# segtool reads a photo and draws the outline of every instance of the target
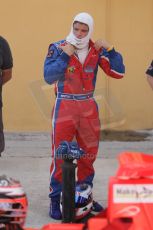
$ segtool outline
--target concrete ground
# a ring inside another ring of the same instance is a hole
[[[0,159],[0,175],[5,174],[14,178],[18,179],[22,184],[27,194],[29,202],[29,209],[26,224],[26,226],[36,227],[40,227],[50,222],[57,222],[49,218],[48,214],[49,200],[48,196],[49,186],[49,169],[51,160],[50,155],[50,133],[5,133],[6,142],[6,146],[5,151]],[[100,142],[99,152],[95,165],[96,173],[94,181],[94,199],[102,203],[104,207],[107,207],[108,182],[110,176],[114,175],[118,166],[117,155],[124,151],[131,151],[148,153],[153,154],[153,133],[151,130],[148,137],[142,141],[129,142],[117,141],[106,141]]]

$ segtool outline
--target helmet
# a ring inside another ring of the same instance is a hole
[[[91,210],[92,204],[93,204],[92,189],[90,185],[83,183],[85,184],[80,184],[76,186],[75,197],[75,219],[77,220],[82,218],[86,216]],[[62,193],[61,195],[61,198],[60,207],[62,213]]]
[[[83,183],[85,184],[80,184],[76,186],[75,191],[75,219],[77,220],[82,218],[86,216],[91,210],[91,208],[93,204],[93,202],[92,189],[90,185]],[[60,207],[62,213],[62,193],[61,195],[61,198]]]
[[[87,215],[91,210],[91,209],[93,202],[92,189],[90,185],[86,184],[81,184],[76,186],[75,198],[76,214],[75,212],[76,219],[80,219]]]
[[[19,181],[17,181],[4,175],[2,176],[0,176],[0,230],[2,227],[2,229],[9,226],[13,227],[14,226],[22,227],[24,224],[26,218],[27,208],[27,199],[23,189]]]

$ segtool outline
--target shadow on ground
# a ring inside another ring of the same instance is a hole
[[[102,132],[101,130],[100,139],[102,141],[106,141],[104,140],[113,141],[125,141],[123,142],[128,141],[143,141],[147,140],[148,137],[152,136],[149,132],[145,131],[141,132],[142,131],[133,131],[131,130],[127,131],[123,131],[107,130],[103,130]]]

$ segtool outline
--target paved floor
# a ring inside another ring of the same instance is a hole
[[[0,175],[5,174],[13,177],[20,180],[27,194],[29,202],[29,208],[26,226],[39,227],[50,222],[56,222],[49,218],[48,214],[49,198],[48,200],[49,182],[49,170],[51,158],[50,157],[50,133],[5,133],[6,141],[6,147],[5,151],[0,159]],[[117,158],[118,154],[124,151],[131,151],[148,153],[153,154],[153,132],[150,130],[150,136],[144,141],[134,142],[130,142],[108,141],[100,142],[100,145],[98,157],[95,163],[96,175],[94,181],[94,198],[101,203],[106,207],[107,205],[107,188],[110,175],[114,175],[118,165]]]

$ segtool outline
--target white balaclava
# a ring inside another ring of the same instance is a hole
[[[69,35],[67,36],[66,41],[70,43],[76,47],[78,49],[82,49],[86,47],[88,47],[89,43],[89,39],[91,38],[91,35],[93,31],[93,19],[88,13],[82,12],[84,13],[80,13],[74,17],[73,22],[71,27],[71,31]],[[88,25],[89,29],[89,31],[86,37],[80,39],[76,37],[73,33],[73,25],[75,21],[77,21]]]

